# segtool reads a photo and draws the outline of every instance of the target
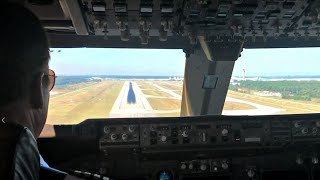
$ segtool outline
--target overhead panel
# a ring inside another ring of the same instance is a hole
[[[160,44],[163,47],[190,47],[199,44],[199,37],[206,41],[245,41],[244,48],[248,45],[252,46],[270,41],[279,41],[282,39],[293,41],[298,40],[301,42],[313,41],[320,36],[320,2],[315,0],[311,1],[299,0],[186,0],[140,0],[136,1],[128,0],[92,0],[66,1],[60,0],[66,4],[71,4],[68,9],[72,20],[78,35],[85,35],[85,26],[90,37],[103,46],[103,40],[110,39],[115,47],[123,45],[123,42],[130,42],[132,47],[155,47]],[[110,46],[107,42],[104,46]],[[292,43],[287,46],[294,46]],[[182,39],[184,43],[180,43]]]

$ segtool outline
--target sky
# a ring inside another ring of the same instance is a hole
[[[54,69],[57,75],[126,75],[137,76],[141,75],[156,76],[184,76],[185,59],[185,55],[182,50],[173,50],[141,49],[114,49],[92,48],[56,49],[52,48],[53,52],[51,52],[50,68]]]
[[[281,76],[304,75],[320,75],[320,48],[282,48],[280,49],[246,49],[242,52],[241,57],[237,60],[234,68],[233,75],[238,76],[242,74],[244,68],[247,76]]]
[[[140,75],[149,76],[184,76],[185,56],[182,50],[128,49],[123,49],[83,48],[52,48],[50,66],[50,68],[54,69],[57,75],[127,75],[136,76]],[[265,76],[320,75],[320,48],[289,48],[287,49],[244,49],[240,57],[236,62],[233,75],[240,77],[244,68],[247,76]]]

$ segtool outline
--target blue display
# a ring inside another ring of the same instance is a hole
[[[160,180],[171,180],[171,178],[170,174],[166,172],[162,172],[161,174],[160,172],[159,179]]]

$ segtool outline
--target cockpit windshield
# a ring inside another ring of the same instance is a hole
[[[185,61],[185,55],[182,50],[158,50],[124,49],[105,49],[83,48],[75,48],[73,49],[51,49],[51,55],[50,68],[54,69],[57,75],[55,88],[51,92],[48,120],[47,124],[72,124],[81,122],[86,119],[91,118],[110,118],[131,117],[167,117],[180,115],[181,99],[183,80]]]
[[[129,49],[61,48],[52,48],[51,54],[50,68],[54,69],[57,75],[55,88],[51,92],[51,96],[47,124],[72,124],[79,123],[89,118],[151,117],[175,117],[180,115],[185,63],[185,55],[182,50]],[[223,115],[252,115],[308,113],[320,112],[320,60],[319,48],[298,48],[294,49],[245,49],[235,65],[223,111]]]

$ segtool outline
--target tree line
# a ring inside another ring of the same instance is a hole
[[[314,99],[320,100],[320,81],[291,81],[287,80],[279,81],[254,81],[248,80],[246,81],[238,81],[236,85],[230,85],[230,90],[234,90],[237,91],[241,89],[244,90],[266,91],[274,92],[278,92],[282,94],[282,98],[285,99],[303,100],[310,101]]]

